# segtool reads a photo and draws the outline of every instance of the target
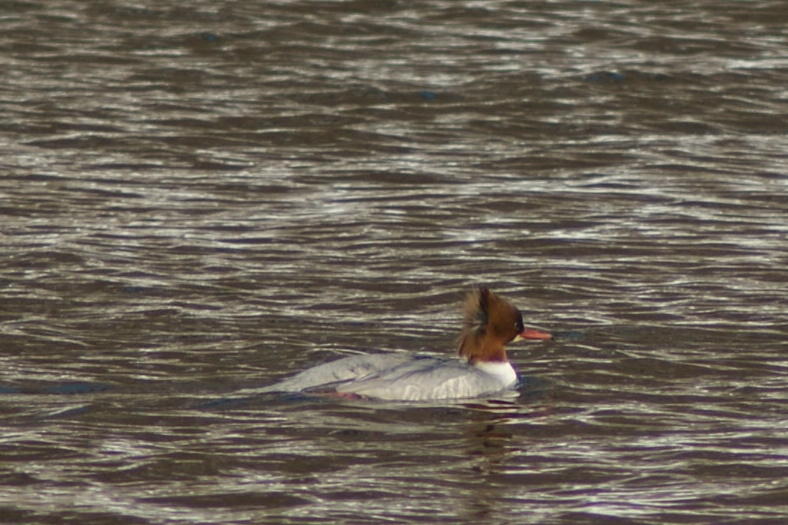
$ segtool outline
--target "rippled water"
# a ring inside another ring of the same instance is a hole
[[[0,120],[2,245],[0,264],[0,516],[4,523],[646,523],[785,523],[788,519],[788,300],[787,13],[783,2],[597,2],[435,1],[225,2],[6,2],[0,6],[0,53],[4,64]],[[237,394],[316,363],[360,351],[451,352],[458,325],[456,305],[465,290],[482,282],[516,302],[531,323],[559,333],[555,342],[513,346],[512,359],[528,380],[518,399],[431,406]]]

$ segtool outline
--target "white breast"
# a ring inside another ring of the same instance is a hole
[[[480,370],[496,378],[497,381],[501,384],[508,387],[517,382],[517,375],[512,365],[508,362],[478,362],[473,365]]]

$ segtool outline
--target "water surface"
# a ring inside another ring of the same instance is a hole
[[[159,2],[60,2],[56,7],[35,0],[5,3],[0,9],[0,52],[4,65],[0,124],[2,233],[0,335],[0,514],[7,523],[522,523],[784,523],[788,517],[787,233],[786,14],[782,1],[696,2],[689,6],[637,2],[203,2],[164,6]],[[411,351],[444,355],[453,351],[462,293],[484,283],[517,303],[530,323],[560,333],[554,342],[512,346],[511,358],[527,379],[519,398],[436,406],[238,394],[314,364],[361,351]]]

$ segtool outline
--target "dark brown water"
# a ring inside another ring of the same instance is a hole
[[[29,524],[470,523],[780,524],[788,522],[788,103],[788,12],[783,1],[682,2],[350,1],[226,2],[5,2],[0,4],[0,200],[2,256],[0,260],[0,522]],[[561,334],[553,343],[513,346],[512,359],[529,381],[517,402],[448,406],[420,406],[263,396],[244,399],[237,394],[313,364],[355,352],[394,350],[451,353],[458,325],[456,305],[464,290],[483,282],[517,302],[530,322]]]

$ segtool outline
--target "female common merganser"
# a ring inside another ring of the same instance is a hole
[[[262,390],[266,392],[300,392],[331,393],[342,396],[404,401],[422,401],[473,398],[499,393],[514,389],[518,383],[518,375],[506,357],[505,344],[522,339],[544,340],[552,338],[552,334],[524,327],[521,312],[512,304],[484,287],[480,287],[468,294],[464,304],[464,327],[460,336],[457,352],[459,359],[401,354],[382,354],[351,356],[311,368]]]

